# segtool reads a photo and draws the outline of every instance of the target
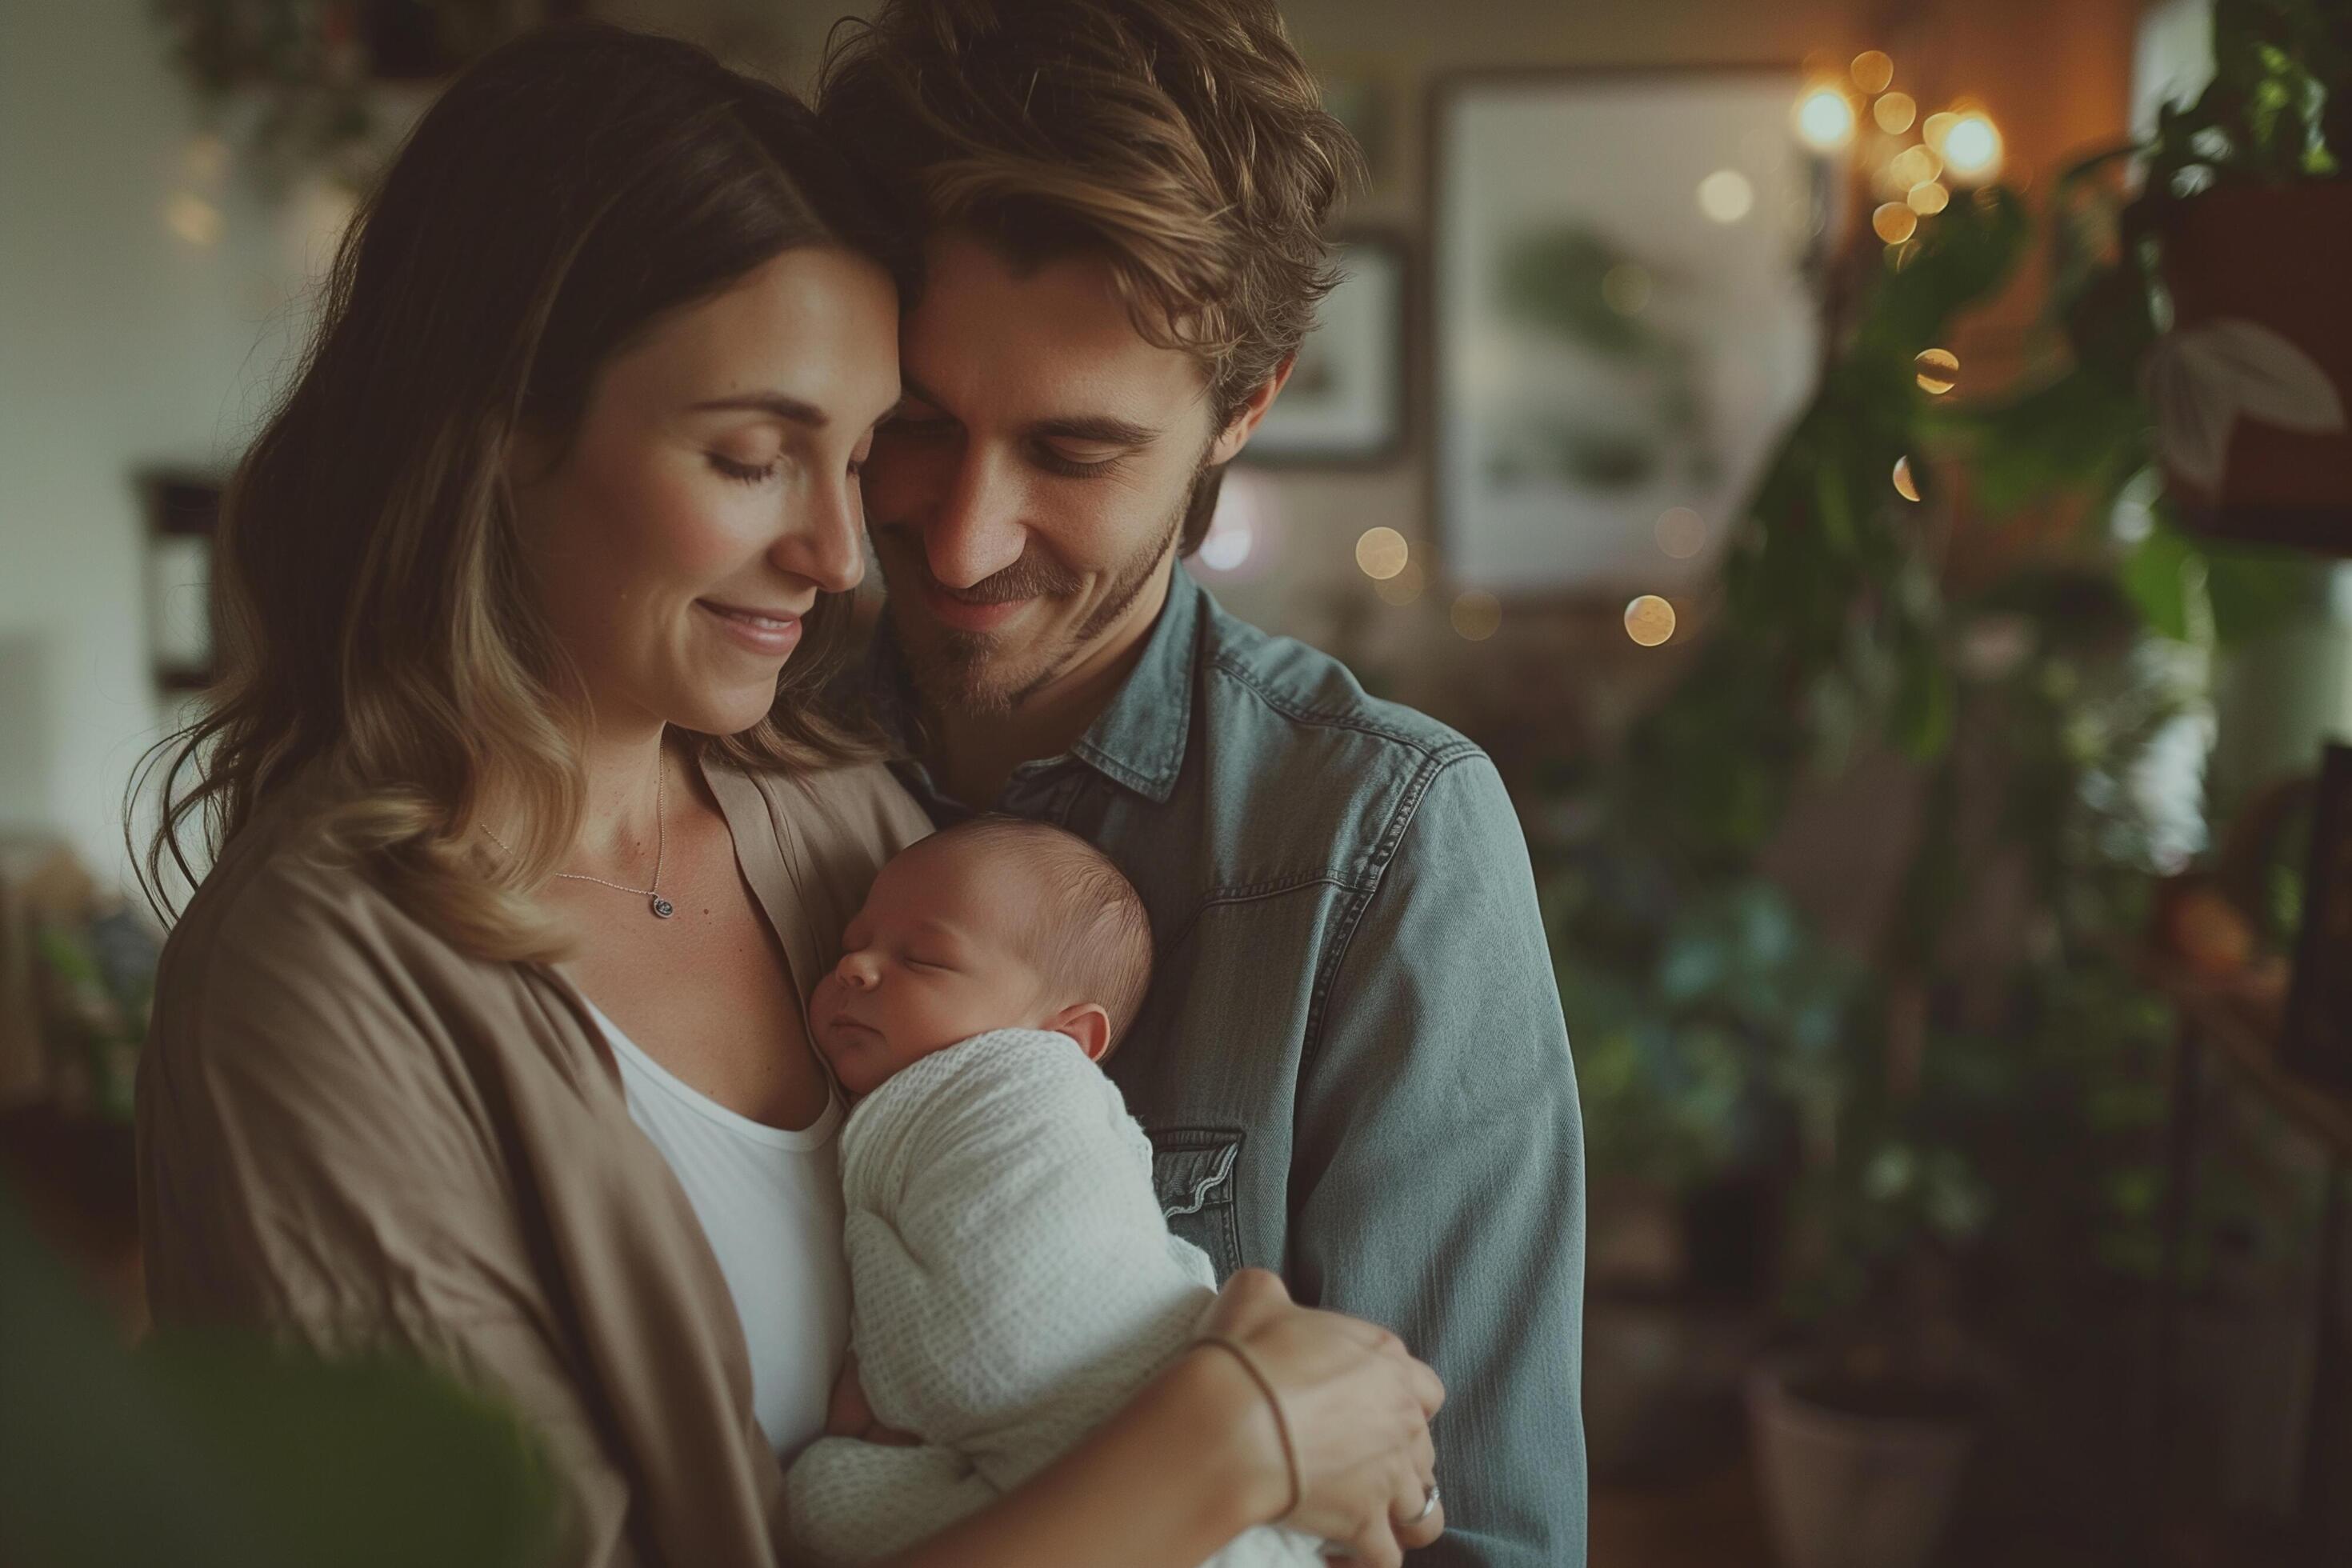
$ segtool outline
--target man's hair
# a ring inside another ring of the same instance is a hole
[[[1013,849],[1042,877],[1052,897],[1026,914],[1034,951],[1047,979],[1081,1000],[1101,1003],[1109,1017],[1109,1044],[1115,1047],[1139,1014],[1150,983],[1154,959],[1152,931],[1140,895],[1105,853],[1078,835],[1048,824],[1001,815],[987,815],[948,828],[934,837],[940,840],[967,839],[985,847]]]
[[[1204,367],[1218,429],[1295,352],[1336,278],[1322,226],[1332,203],[1360,165],[1349,133],[1322,109],[1317,83],[1292,47],[1270,0],[886,0],[870,21],[845,23],[828,50],[819,84],[819,120],[910,224],[971,230],[1021,268],[1078,252],[1103,256],[1139,331],[1150,342],[1192,353]],[[1188,555],[1206,531],[1209,506],[1197,503],[1184,521],[1182,549]]]

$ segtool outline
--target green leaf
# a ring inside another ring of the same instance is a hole
[[[2123,562],[2120,576],[2126,594],[2151,631],[2178,641],[2191,641],[2191,628],[2198,617],[2192,616],[2192,597],[2203,594],[2201,557],[2188,538],[2169,527],[2154,528]]]

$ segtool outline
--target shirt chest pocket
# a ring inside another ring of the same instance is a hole
[[[1172,1234],[1202,1248],[1210,1259],[1221,1282],[1241,1267],[1235,1169],[1244,1134],[1235,1129],[1156,1128],[1148,1130],[1153,1151],[1153,1178],[1156,1196]]]

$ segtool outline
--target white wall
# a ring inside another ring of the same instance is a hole
[[[0,0],[0,691],[16,694],[1,718],[0,825],[62,830],[102,875],[121,870],[121,802],[132,763],[157,731],[162,709],[150,675],[142,517],[133,475],[155,466],[223,467],[261,414],[282,367],[303,284],[309,204],[264,205],[239,173],[189,156],[198,128],[193,99],[170,67],[152,0]],[[218,234],[207,244],[177,237],[166,225],[168,204],[183,195],[205,201],[219,216]]]

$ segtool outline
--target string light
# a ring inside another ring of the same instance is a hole
[[[1801,142],[1816,153],[1827,154],[1850,143],[1855,129],[1855,107],[1844,92],[1832,85],[1817,85],[1801,95],[1793,113],[1794,131]]]
[[[1873,215],[1874,230],[1881,239],[1891,245],[1899,245],[1912,237],[1917,228],[1917,215],[1906,205],[1890,202],[1878,207]]]
[[[1940,151],[1954,183],[1966,185],[1990,181],[1999,174],[2003,159],[2003,141],[1996,125],[1979,110],[1959,113],[1942,134]]]
[[[1474,590],[1463,594],[1455,599],[1451,611],[1452,623],[1458,635],[1472,642],[1483,641],[1494,636],[1501,621],[1501,605],[1493,594]]]
[[[1623,623],[1628,637],[1638,646],[1648,647],[1662,646],[1672,638],[1676,626],[1676,614],[1671,603],[1659,595],[1643,595],[1630,602],[1623,614]]]
[[[1908,94],[1897,91],[1887,93],[1878,99],[1873,108],[1874,118],[1882,130],[1890,134],[1899,134],[1908,130],[1917,116],[1916,100]]]
[[[1928,395],[1940,396],[1952,391],[1957,384],[1959,363],[1958,357],[1949,349],[1932,347],[1919,352],[1915,360],[1916,384]]]
[[[1914,479],[1908,459],[1906,456],[1898,458],[1893,471],[1892,479],[1895,489],[1906,500],[1916,503],[1922,499]]]
[[[1922,184],[1937,180],[1943,170],[1943,160],[1933,149],[1925,145],[1914,145],[1896,154],[1890,165],[1890,171],[1900,189],[1906,190]]]
[[[1368,577],[1380,581],[1394,578],[1407,567],[1410,553],[1409,546],[1402,534],[1392,528],[1376,527],[1365,531],[1357,542],[1355,555],[1360,568]]]
[[[1932,216],[1945,210],[1949,203],[1949,191],[1939,183],[1931,181],[1913,185],[1906,198],[1906,203],[1914,212],[1922,216]]]
[[[1895,68],[1891,57],[1882,50],[1866,50],[1853,58],[1850,68],[1852,76],[1857,87],[1866,93],[1880,93],[1892,83]]]

